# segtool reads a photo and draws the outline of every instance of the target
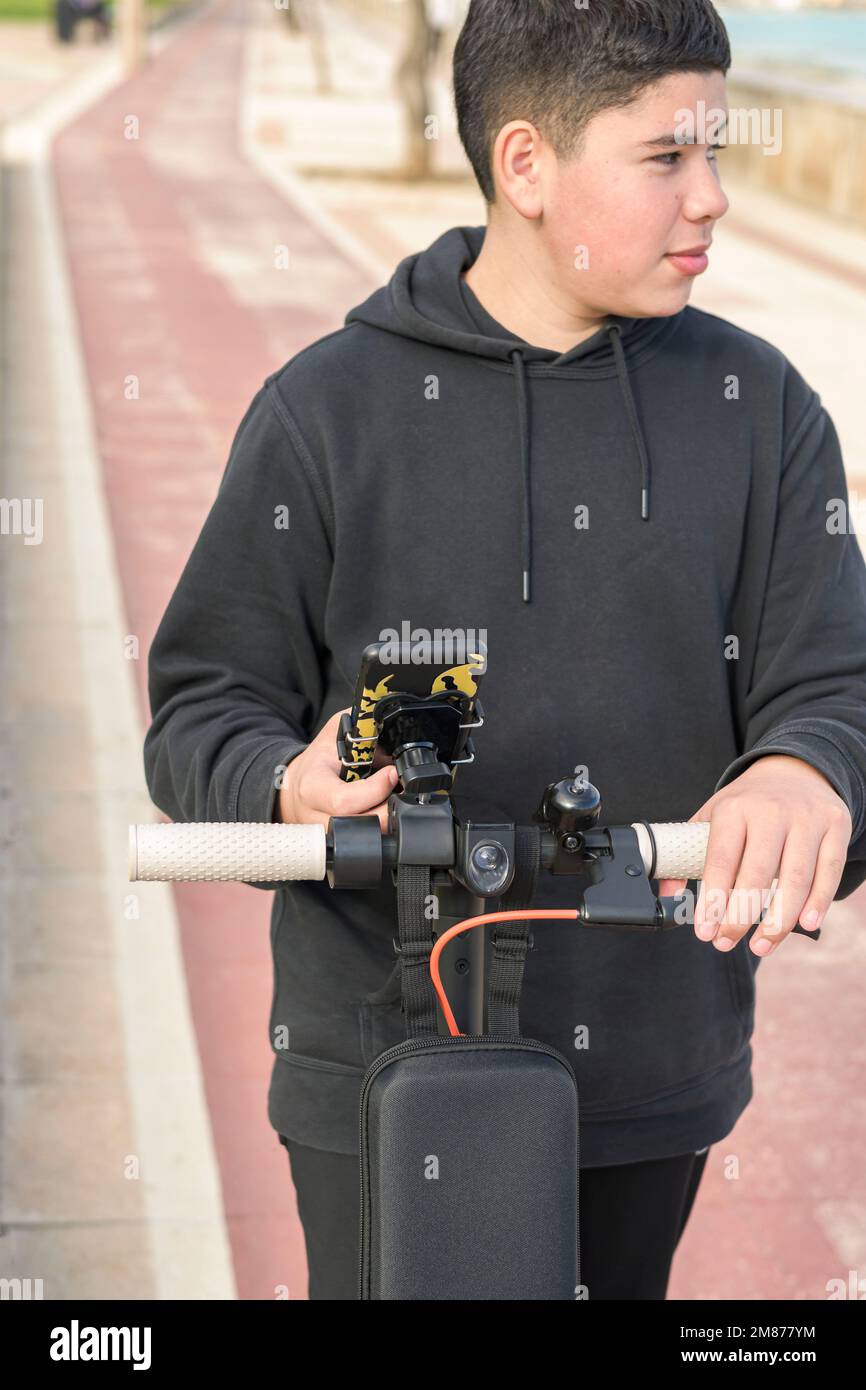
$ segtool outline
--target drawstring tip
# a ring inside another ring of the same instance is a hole
[[[641,513],[642,519],[648,519],[649,515],[649,496],[648,489],[644,488],[641,494]]]
[[[524,570],[523,573],[523,602],[530,602],[530,579],[528,571]]]

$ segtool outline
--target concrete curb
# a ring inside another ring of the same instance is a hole
[[[123,1030],[128,1096],[132,1113],[155,1291],[158,1299],[233,1299],[237,1296],[200,1063],[192,1024],[172,893],[168,885],[150,884],[132,890],[127,878],[127,823],[155,818],[142,775],[142,732],[131,665],[123,659],[126,625],[96,444],[88,384],[80,344],[61,227],[55,202],[49,151],[52,137],[121,81],[120,61],[112,55],[5,130],[4,151],[7,162],[25,165],[43,290],[32,331],[43,335],[46,390],[51,392],[63,425],[56,454],[70,525],[76,622],[85,678],[101,858],[98,884],[105,921],[110,924],[116,991]],[[183,24],[164,36],[161,47],[185,28]]]

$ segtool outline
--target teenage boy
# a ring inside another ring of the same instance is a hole
[[[488,206],[487,227],[455,227],[398,266],[390,282],[349,313],[344,327],[303,350],[266,380],[242,418],[216,498],[150,652],[151,724],[144,751],[153,801],[175,820],[326,822],[331,814],[384,814],[396,774],[389,765],[354,785],[339,781],[335,739],[365,645],[387,629],[486,629],[489,655],[477,762],[460,770],[461,790],[526,823],[544,786],[582,763],[603,794],[605,821],[709,819],[711,840],[694,926],[660,934],[538,929],[525,964],[521,1032],[554,1045],[573,1062],[581,1104],[581,1272],[590,1298],[660,1299],[709,1147],[728,1135],[750,1100],[755,969],[798,923],[812,928],[866,877],[866,574],[854,532],[827,520],[848,502],[837,434],[817,394],[776,347],[686,303],[727,203],[702,113],[724,108],[729,39],[709,0],[609,0],[580,9],[569,0],[472,0],[453,60],[459,131]],[[288,1149],[308,1250],[311,1298],[356,1298],[358,1256],[357,1110],[361,1073],[374,1056],[403,1037],[394,949],[394,888],[348,894],[301,882],[281,887],[274,898],[271,1123]],[[534,905],[571,905],[568,880],[545,876]],[[821,950],[803,939],[786,950]]]

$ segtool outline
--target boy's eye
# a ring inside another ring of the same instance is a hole
[[[673,167],[682,157],[683,151],[676,151],[668,154],[664,154],[652,157],[652,162],[660,162],[667,167]],[[716,156],[716,151],[725,148],[722,144],[708,145],[708,159],[715,162]]]

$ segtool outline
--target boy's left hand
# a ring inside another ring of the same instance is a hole
[[[809,931],[819,927],[840,883],[852,831],[852,819],[846,804],[823,775],[802,759],[785,755],[766,755],[756,760],[739,777],[708,799],[690,821],[711,821],[705,869],[695,909],[695,933],[721,950],[732,949],[756,921],[769,900],[763,921],[751,937],[750,947],[758,955],[768,954],[798,922]],[[687,881],[667,879],[659,882],[660,897],[683,892]],[[769,891],[778,878],[775,894]]]

